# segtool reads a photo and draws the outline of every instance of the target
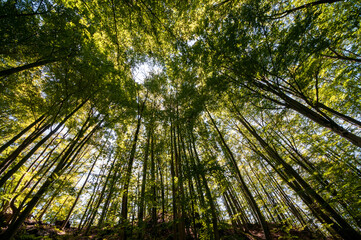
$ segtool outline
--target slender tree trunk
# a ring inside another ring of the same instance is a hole
[[[104,171],[105,167],[105,165],[101,168],[100,172],[101,174],[98,174],[97,179],[96,177],[95,185],[90,198],[87,204],[86,208],[78,226],[78,230],[82,230],[87,223],[88,215],[89,217],[89,212],[91,212],[91,208],[98,192],[101,184],[99,183],[101,179],[100,175],[101,176]]]
[[[181,156],[180,152],[181,150],[179,144],[180,144],[179,133],[179,126],[177,126],[173,133],[174,135],[174,139],[173,137],[174,143],[175,171],[178,181],[177,187],[178,189],[177,203],[178,209],[178,216],[179,214],[178,221],[178,234],[179,240],[184,240],[186,235],[185,232],[185,211],[184,207],[185,201],[184,193],[183,180],[183,171],[181,162]]]
[[[218,128],[215,123],[209,112],[207,111],[208,115],[220,138],[223,145],[226,149],[227,153],[229,156],[233,165],[233,168],[236,173],[237,176],[240,183],[240,185],[250,206],[254,211],[257,217],[257,218],[261,225],[265,235],[266,240],[271,240],[272,238],[268,225],[265,220],[251,192],[248,188],[243,178],[237,165],[237,163],[233,155],[233,154],[226,143],[223,137],[223,136]]]
[[[292,145],[290,140],[285,136],[281,134],[277,133],[278,139],[283,139],[287,146],[283,146],[285,145],[279,141],[278,141],[281,146],[290,154],[290,158],[297,164],[301,166],[307,172],[312,176],[314,176],[317,182],[323,187],[331,194],[333,198],[337,200],[337,201],[343,209],[347,211],[349,215],[353,218],[357,225],[360,227],[361,225],[360,219],[351,211],[349,205],[344,199],[340,199],[336,191],[330,182],[323,177],[322,172],[313,165],[307,158],[302,155],[296,147],[296,146]]]
[[[65,149],[63,150],[61,154],[57,157],[51,160],[51,157],[53,153],[59,146],[62,142],[63,141],[59,141],[52,150],[50,150],[44,158],[43,160],[39,161],[35,169],[39,168],[38,171],[34,174],[32,176],[28,181],[24,183],[24,186],[23,186],[21,191],[23,191],[27,188],[31,186],[32,182],[37,178],[39,177],[41,179],[52,167],[56,162],[59,157],[67,150]],[[69,130],[67,133],[63,135],[64,139],[66,137],[69,132]],[[53,139],[52,141],[56,139],[59,134],[57,134]],[[36,162],[38,159],[33,162],[33,163],[37,163]],[[31,172],[34,173],[35,170]],[[41,166],[39,169],[40,164]]]
[[[281,18],[282,18],[290,14],[291,13],[304,9],[315,6],[325,4],[329,4],[342,1],[344,0],[318,0],[313,2],[307,3],[298,7],[291,9],[285,11],[277,14],[273,16],[274,19]]]
[[[87,224],[87,227],[85,231],[85,235],[87,235],[88,234],[93,223],[96,215],[98,211],[100,205],[104,199],[105,192],[108,186],[108,183],[113,172],[115,167],[115,162],[117,158],[115,156],[112,162],[109,160],[111,160],[112,154],[109,154],[108,162],[107,164],[108,166],[110,161],[111,162],[111,167],[108,173],[104,184],[101,192],[98,198],[98,200],[94,208],[93,207],[93,212],[90,217],[90,219]]]
[[[160,160],[158,157],[157,161],[158,159],[158,171],[160,175],[161,192],[162,211],[162,221],[164,224],[165,220],[165,196],[164,183],[162,171]]]
[[[92,131],[85,137],[80,141],[80,139],[84,133],[88,130],[89,126],[88,123],[90,116],[88,118],[83,125],[81,129],[75,137],[73,141],[68,144],[69,148],[65,149],[64,150],[65,153],[60,161],[64,163],[62,166],[62,168],[57,174],[58,176],[62,175],[67,176],[70,174],[64,174],[64,170],[65,170],[69,167],[70,163],[74,163],[71,167],[69,172],[77,172],[77,171],[80,167],[79,165],[75,171],[73,170],[76,166],[79,160],[78,156],[81,150],[85,144],[89,139],[97,128],[97,127],[93,128],[93,131]],[[19,211],[23,208],[27,200],[40,182],[39,180],[32,188],[19,206]],[[53,181],[50,186],[49,188],[53,185],[55,181]],[[52,167],[47,168],[50,170],[51,168]],[[16,219],[14,216],[14,220]],[[55,160],[54,163],[56,162]]]
[[[194,187],[193,179],[195,174],[189,174],[193,171],[191,166],[193,165],[191,159],[193,158],[194,160],[194,157],[190,144],[187,144],[188,155],[189,157],[185,159],[185,170],[188,174],[187,183],[188,181],[188,189],[190,198],[191,206],[190,212],[191,216],[191,220],[189,224],[189,227],[192,223],[192,227],[193,231],[192,231],[194,239],[198,239],[198,233],[196,221],[199,217],[198,218],[199,214],[195,207],[197,205]],[[182,141],[183,151],[186,156],[186,147],[184,141]]]
[[[37,119],[29,125],[19,133],[3,145],[0,148],[0,153],[1,153],[7,148],[21,137],[27,132],[39,123],[43,121],[46,118],[44,113],[42,116]]]
[[[195,169],[199,169],[201,166],[203,170],[203,165],[199,165],[200,161],[199,156],[195,156],[197,152],[196,151],[195,144],[194,146],[193,141],[195,142],[194,136],[191,130],[190,135],[190,141],[191,139],[190,147],[190,151],[191,158],[190,158],[192,166]],[[198,196],[199,196],[200,205],[202,206],[206,206],[206,201],[204,195],[202,185],[204,188],[204,183],[203,179],[201,182],[202,174],[202,173],[198,174],[195,174],[195,179],[197,191]],[[209,218],[208,214],[204,214],[205,222],[207,227],[207,231],[210,232],[212,231],[211,228],[211,222],[216,220],[218,223],[217,218],[209,219]],[[214,229],[215,225],[213,225],[213,233],[217,234]],[[211,213],[211,218],[213,217]],[[217,230],[218,232],[218,227]]]
[[[102,152],[102,150],[101,150],[98,155],[95,159],[91,167],[83,184],[81,188],[78,192],[75,200],[71,208],[68,213],[66,218],[63,223],[61,227],[61,229],[64,229],[67,224],[74,209],[82,193],[85,186],[88,182],[88,180],[96,163]]]
[[[283,105],[296,111],[302,115],[308,118],[322,126],[330,130],[340,136],[344,138],[356,146],[361,148],[361,137],[358,136],[350,132],[339,125],[331,119],[327,117],[316,112],[300,103],[279,90],[273,87],[262,82],[258,81],[259,82],[255,82],[255,85],[260,88],[269,92],[273,93],[285,101]]]
[[[32,143],[43,133],[52,125],[50,124],[44,124],[44,125],[34,130],[10,155],[3,159],[3,160],[0,165],[0,174],[4,173],[7,169],[16,159],[21,153],[23,151]]]
[[[114,198],[113,194],[116,188],[116,184],[119,179],[122,172],[123,172],[123,167],[118,164],[113,168],[116,169],[112,172],[114,172],[111,183],[110,184],[110,189],[103,207],[102,212],[99,219],[98,224],[98,228],[102,228],[104,224],[103,223],[106,218],[111,200]],[[119,155],[115,157],[113,164],[116,164],[117,160],[115,159],[118,159]]]
[[[70,196],[67,196],[60,207],[58,209],[56,213],[50,222],[50,223],[54,223],[58,220],[57,217],[62,210],[65,204],[65,202],[66,204]]]
[[[243,227],[243,228],[246,232],[250,232],[248,230],[248,223],[246,220],[244,223],[242,217],[240,221],[239,217],[236,215],[238,215],[238,211],[234,203],[229,195],[226,190],[225,192],[224,190],[223,196],[225,200],[226,205],[228,205],[230,217],[232,222],[239,227]],[[236,229],[238,228],[236,227],[235,227]],[[242,224],[241,222],[242,220]]]
[[[145,192],[145,190],[147,179],[147,169],[149,152],[150,140],[152,128],[150,127],[148,127],[148,131],[147,140],[145,148],[143,166],[142,177],[141,194],[139,203],[138,222],[138,226],[140,230],[139,232],[140,234],[139,239],[142,239],[144,235],[144,231],[142,229],[144,228],[143,224],[144,212]]]
[[[235,216],[234,216],[232,211],[230,207],[228,199],[226,198],[224,192],[222,196],[223,197],[223,201],[225,205],[227,213],[228,213],[229,218],[231,221],[231,222],[234,232],[237,232],[238,228],[237,230],[237,224],[235,220]]]
[[[174,149],[173,144],[174,146],[173,137],[173,125],[171,120],[171,125],[170,130],[171,128],[170,135],[170,139],[171,147],[170,145],[171,151],[171,163],[170,161],[171,169],[171,173],[172,191],[172,195],[173,215],[173,230],[174,236],[173,238],[177,240],[178,238],[177,224],[176,222],[178,219],[178,208],[177,203],[178,193],[175,181],[176,177],[174,162]]]
[[[265,202],[264,198],[260,193],[257,187],[253,181],[253,179],[252,179],[247,171],[248,170],[245,170],[246,176],[250,185],[251,185],[256,193],[259,197],[259,198],[263,204],[263,206],[265,210],[268,214],[270,218],[273,221],[271,222],[276,222],[274,218],[272,213],[270,211],[268,207],[266,202]],[[259,179],[258,179],[259,181],[261,180]]]
[[[242,222],[245,227],[246,231],[249,231],[248,226],[249,223],[251,223],[251,221],[247,213],[248,211],[244,209],[246,208],[241,202],[244,203],[245,202],[242,195],[239,196],[242,198],[241,201],[237,198],[237,195],[235,191],[234,187],[229,184],[228,185],[228,194],[236,210],[236,213],[240,215],[240,218]],[[256,216],[255,219],[257,219]]]
[[[191,134],[191,141],[193,148],[193,150],[197,164],[201,169],[201,174],[200,174],[202,179],[203,185],[206,191],[206,195],[211,209],[212,222],[213,228],[214,238],[215,240],[219,240],[220,238],[219,230],[218,229],[218,225],[217,214],[214,201],[213,200],[210,189],[209,188],[207,180],[205,176],[205,170],[203,164],[201,164],[200,160],[195,144],[195,139],[192,131]]]
[[[53,63],[57,61],[56,59],[47,59],[45,60],[40,60],[33,63],[26,64],[18,67],[15,67],[13,68],[0,71],[0,77],[3,77],[11,75],[22,71],[31,69],[36,67],[43,66],[47,64]]]
[[[279,202],[278,204],[276,199],[266,190],[266,188],[263,183],[265,183],[267,182],[263,179],[261,177],[253,168],[251,163],[248,164],[253,174],[256,178],[257,179],[262,179],[262,181],[259,181],[259,182],[264,193],[266,194],[267,198],[272,205],[273,209],[275,212],[275,214],[279,222],[283,222],[287,220],[287,218],[283,213],[278,211]],[[273,222],[276,222],[274,218],[272,213],[271,215],[273,219]],[[306,222],[301,222],[304,223]]]
[[[361,122],[358,120],[346,115],[339,112],[327,106],[322,103],[318,102],[316,105],[316,107],[323,109],[344,120],[356,126],[361,127]]]
[[[123,225],[123,228],[121,232],[120,236],[122,240],[126,240],[127,239],[126,228],[125,230],[127,220],[128,210],[128,194],[131,176],[136,150],[138,140],[138,136],[141,124],[143,111],[147,97],[145,98],[141,107],[138,106],[138,117],[136,129],[132,143],[132,146],[129,157],[127,170],[125,174],[125,182],[123,188],[124,190],[122,198],[122,203],[120,220]]]
[[[152,134],[151,137],[151,192],[152,196],[151,213],[151,218],[152,226],[155,227],[157,220],[157,210],[156,206],[157,204],[156,185],[155,167],[154,150],[154,134]]]
[[[65,182],[63,182],[53,193],[50,199],[46,202],[42,208],[38,213],[38,214],[35,218],[39,220],[41,223],[42,219],[43,215],[44,215],[50,206],[51,204],[58,195],[63,186]]]

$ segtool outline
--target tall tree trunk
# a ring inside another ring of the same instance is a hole
[[[164,224],[165,220],[165,207],[166,203],[165,202],[165,195],[163,175],[162,173],[163,169],[162,170],[160,160],[161,159],[157,158],[158,162],[157,160],[158,166],[158,171],[160,175],[161,192],[162,211],[162,221]]]
[[[213,229],[214,237],[215,240],[219,240],[220,238],[218,227],[217,213],[216,211],[215,204],[212,197],[211,192],[209,188],[207,180],[205,176],[205,170],[203,164],[201,164],[200,160],[195,144],[195,140],[192,130],[191,133],[191,143],[197,164],[197,166],[201,169],[200,174],[202,179],[203,185],[206,191],[206,195],[210,206],[211,212]]]
[[[176,176],[178,180],[177,188],[178,188],[177,204],[178,210],[178,234],[179,240],[184,240],[186,235],[185,232],[185,211],[184,207],[185,201],[184,191],[183,180],[183,173],[181,157],[182,157],[181,152],[180,146],[179,131],[179,126],[177,125],[173,132],[174,136],[173,138],[174,142],[174,152],[175,166],[175,170]]]
[[[7,148],[21,137],[27,132],[39,123],[41,123],[46,117],[44,113],[42,116],[38,118],[19,133],[3,145],[0,148],[0,153],[1,153]]]
[[[12,192],[15,193],[18,188],[21,184],[24,178],[31,172],[33,173],[36,170],[31,171],[35,164],[43,155],[48,149],[49,147],[59,135],[61,131],[59,131],[57,135],[53,137],[53,138],[47,145],[44,149],[39,155],[28,168],[26,171],[19,180],[17,184],[13,189]],[[41,172],[45,167],[45,164],[43,164],[37,172],[38,173],[33,174],[29,181],[24,184],[24,188],[23,189],[31,183]],[[42,161],[38,161],[40,162],[35,167],[35,169],[42,163],[47,160],[49,160],[50,157],[53,152],[59,144],[57,144],[54,148],[45,155]]]
[[[144,234],[144,231],[142,230],[144,227],[143,223],[144,213],[145,192],[145,190],[147,179],[147,172],[148,158],[149,154],[150,140],[152,128],[149,125],[148,130],[147,139],[145,148],[144,157],[142,174],[142,178],[141,193],[139,203],[138,222],[138,226],[140,230],[139,233],[140,233],[139,238],[140,239],[142,239]]]
[[[93,207],[93,212],[90,217],[89,221],[88,221],[86,230],[85,231],[85,235],[87,235],[94,221],[96,215],[98,211],[100,205],[104,199],[105,192],[108,186],[108,183],[115,166],[116,157],[114,157],[113,161],[112,161],[110,170],[109,171],[104,184],[101,192],[98,198],[98,200],[94,208]],[[110,153],[107,166],[108,165],[110,161],[112,155]]]
[[[323,104],[318,102],[316,106],[325,110],[346,121],[356,126],[361,127],[361,122],[358,120],[346,115],[339,112]]]
[[[178,235],[177,226],[176,222],[178,218],[178,210],[177,201],[176,201],[178,193],[175,181],[176,177],[174,162],[174,149],[173,144],[174,146],[173,137],[174,136],[173,133],[174,129],[173,128],[173,123],[171,120],[170,133],[170,143],[171,155],[170,164],[171,172],[172,192],[172,196],[173,216],[173,229],[174,239],[178,240]]]
[[[151,213],[151,218],[152,226],[155,227],[157,220],[157,206],[156,208],[157,203],[156,184],[156,178],[155,173],[156,167],[155,169],[154,143],[154,134],[152,134],[151,137],[151,192],[152,196]]]
[[[263,215],[260,210],[251,192],[244,181],[233,154],[228,146],[225,141],[222,134],[218,128],[215,122],[208,111],[207,109],[207,111],[208,115],[221,140],[222,143],[226,150],[233,165],[233,168],[236,173],[237,176],[240,183],[240,185],[251,208],[255,213],[258,220],[261,225],[265,235],[266,240],[271,240],[272,238],[268,225],[265,220]]]
[[[24,150],[40,136],[50,127],[51,127],[51,124],[44,124],[44,125],[36,129],[29,135],[26,138],[10,155],[3,159],[3,160],[0,165],[0,174],[4,173],[8,168]]]
[[[272,93],[276,95],[286,102],[281,104],[292,109],[322,126],[330,130],[340,136],[344,138],[356,146],[361,148],[361,137],[358,136],[350,132],[339,125],[330,118],[324,115],[322,115],[305,106],[301,103],[295,100],[284,93],[279,89],[276,88],[271,85],[258,81],[256,81],[255,84],[258,87],[264,90]]]
[[[99,176],[103,175],[103,174],[105,170],[105,166],[104,164],[100,171],[100,173],[97,177],[95,183],[91,196],[87,204],[86,208],[82,217],[79,223],[78,228],[79,231],[82,230],[87,223],[87,221],[89,214],[91,211],[92,206],[98,192],[101,184],[99,182],[101,181],[101,177]]]
[[[83,184],[81,188],[78,192],[75,200],[72,205],[72,206],[67,215],[67,216],[63,222],[62,226],[61,224],[61,229],[64,229],[67,224],[74,209],[83,191],[85,186],[88,182],[88,180],[96,163],[102,152],[104,145],[103,146],[101,150],[100,150],[98,155],[95,159],[91,167]]]
[[[110,188],[106,199],[101,213],[100,217],[98,221],[98,228],[102,228],[104,224],[104,221],[106,218],[111,201],[114,197],[113,193],[117,187],[121,188],[118,186],[116,186],[117,183],[120,177],[120,176],[124,169],[118,164],[114,167],[115,169],[113,175],[112,180],[109,185],[110,185]],[[116,158],[114,159],[119,159],[119,155],[114,157]],[[116,164],[116,160],[114,160],[114,164]]]
[[[138,140],[138,136],[141,124],[143,111],[147,100],[147,95],[145,99],[143,102],[141,108],[138,104],[138,117],[137,124],[132,143],[132,147],[130,152],[126,174],[123,189],[122,203],[120,220],[123,225],[123,228],[121,232],[120,236],[122,240],[126,240],[127,239],[126,228],[125,230],[127,220],[128,210],[128,194],[131,176],[136,150]]]

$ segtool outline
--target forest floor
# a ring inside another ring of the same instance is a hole
[[[16,240],[48,240],[52,239],[57,240],[84,240],[88,239],[101,240],[115,240],[120,239],[120,235],[121,229],[116,227],[99,229],[95,227],[90,229],[87,233],[81,232],[76,228],[71,227],[61,230],[59,226],[34,221],[25,223],[15,237]],[[141,231],[144,236],[140,236],[138,232],[132,231],[128,232],[129,240],[141,239],[148,240],[170,240],[174,239],[171,222],[158,223],[154,227],[148,222],[144,231]],[[222,240],[261,240],[265,239],[264,235],[260,226],[253,224],[249,225],[247,234],[243,229],[234,229],[231,225],[223,224],[220,228],[220,235]],[[273,239],[293,239],[308,240],[315,239],[334,240],[333,238],[321,236],[320,235],[306,230],[286,229],[279,225],[274,225],[270,224],[271,231]],[[196,239],[194,234],[190,230],[186,232],[186,239],[189,240]],[[205,233],[197,233],[203,235],[202,239],[209,239]],[[0,230],[4,231],[5,227]]]

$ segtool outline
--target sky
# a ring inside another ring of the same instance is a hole
[[[153,62],[149,61],[148,61],[137,65],[131,69],[134,81],[140,84],[143,84],[145,79],[150,76],[151,73],[159,74],[162,70],[160,66]]]

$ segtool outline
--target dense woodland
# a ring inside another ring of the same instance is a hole
[[[37,226],[56,226],[59,231],[72,229],[73,237],[105,232],[117,239],[276,239],[277,230],[284,233],[279,239],[296,239],[294,232],[309,232],[309,240],[326,238],[352,240],[361,239],[361,26],[361,3],[356,0],[261,0],[36,0],[0,0],[0,209],[1,239],[23,239],[28,221],[35,221]],[[258,236],[252,233],[252,229],[258,229]]]

